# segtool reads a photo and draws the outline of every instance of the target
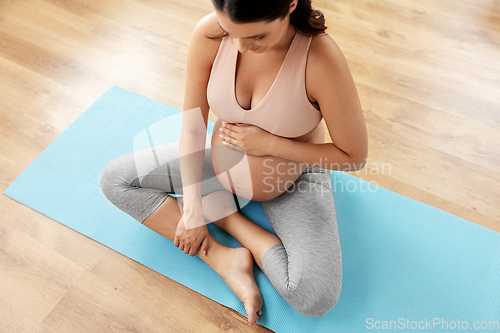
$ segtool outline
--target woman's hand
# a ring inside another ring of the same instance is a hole
[[[205,255],[206,251],[208,248],[208,237],[209,233],[207,228],[206,223],[202,216],[192,216],[188,217],[184,214],[183,217],[179,220],[176,231],[174,239],[174,246],[179,247],[179,249],[190,256],[195,256],[198,252],[198,248],[201,255]],[[202,221],[196,221],[196,223],[188,223],[188,225],[197,225],[199,226],[190,228],[186,226],[185,220],[189,222],[194,222],[190,219],[200,219],[201,217]]]
[[[275,135],[257,126],[244,124],[231,124],[223,122],[223,126],[219,131],[219,136],[224,140],[223,144],[232,149],[240,151],[244,151],[247,155],[259,156],[270,155],[269,148],[276,137]]]

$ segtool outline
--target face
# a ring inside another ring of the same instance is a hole
[[[238,42],[238,48],[241,53],[247,52],[248,51],[256,53],[263,53],[272,48],[278,46],[286,35],[289,27],[289,20],[287,16],[284,20],[278,19],[271,22],[264,21],[248,23],[234,23],[224,12],[216,10],[216,14],[220,27]]]

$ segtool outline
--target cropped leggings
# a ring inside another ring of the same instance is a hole
[[[262,261],[263,271],[275,288],[293,308],[301,313],[312,316],[323,316],[331,310],[338,300],[341,291],[342,279],[342,261],[331,182],[331,175],[328,171],[309,165],[292,186],[281,195],[271,200],[260,202],[276,234],[283,243],[274,246],[265,252]],[[180,173],[178,143],[171,143],[122,156],[105,166],[100,182],[103,193],[117,207],[142,223],[170,194],[182,194],[182,185]],[[201,191],[202,196],[221,190],[228,192],[218,180],[212,166],[210,145],[207,139],[202,176]]]

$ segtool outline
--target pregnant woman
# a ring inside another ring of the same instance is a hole
[[[335,42],[325,32],[325,22],[321,12],[312,10],[310,0],[213,0],[215,11],[198,22],[189,43],[184,108],[180,141],[126,155],[110,163],[102,173],[101,188],[111,202],[143,224],[172,241],[181,251],[192,256],[197,255],[218,273],[245,305],[249,325],[255,324],[262,313],[263,300],[253,274],[253,261],[259,266],[279,293],[299,312],[313,316],[323,316],[331,310],[339,298],[342,281],[342,260],[329,170],[358,170],[364,166],[367,154],[367,136],[365,123],[357,92],[345,58]],[[243,216],[238,210],[250,200],[260,201],[276,233],[271,234]],[[217,242],[208,232],[207,221],[225,230],[240,242],[241,248],[228,248]],[[210,108],[217,117],[212,136],[207,136],[208,116]],[[320,122],[323,117],[333,143],[325,143],[325,126]]]

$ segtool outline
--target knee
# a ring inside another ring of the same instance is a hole
[[[327,314],[337,303],[339,299],[341,291],[341,280],[337,280],[327,285],[323,284],[323,285],[314,284],[306,285],[301,283],[294,292],[295,296],[294,301],[290,303],[296,310],[303,314],[310,316],[321,317]]]
[[[108,199],[113,196],[114,191],[123,184],[122,178],[123,178],[116,166],[115,163],[112,162],[106,165],[101,174],[100,181],[100,185],[101,189],[104,194]]]
[[[111,162],[110,164],[106,165],[101,174],[100,181],[100,187],[105,196],[108,197],[108,194],[111,187],[110,184],[114,183],[113,182],[113,173],[110,166]]]
[[[235,206],[233,195],[229,192],[224,190],[222,191],[216,191],[211,193],[207,195],[202,198],[202,207],[203,211],[204,219],[209,222],[215,222],[232,214],[238,211],[236,205]]]

